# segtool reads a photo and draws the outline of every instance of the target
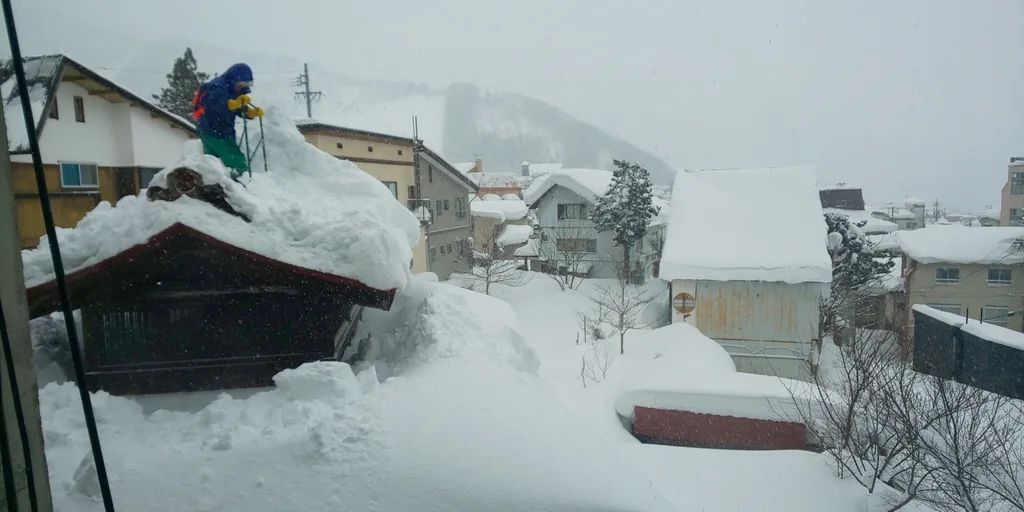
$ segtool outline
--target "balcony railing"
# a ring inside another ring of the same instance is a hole
[[[424,226],[432,222],[432,214],[430,209],[431,201],[430,199],[408,199],[407,204],[409,209]]]

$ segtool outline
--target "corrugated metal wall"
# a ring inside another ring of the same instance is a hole
[[[822,285],[818,283],[787,284],[783,283],[751,281],[697,281],[695,314],[698,328],[706,335],[715,339],[753,340],[791,342],[807,342],[818,338],[819,315],[818,306]]]

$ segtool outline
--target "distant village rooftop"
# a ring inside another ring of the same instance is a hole
[[[531,205],[543,196],[548,190],[557,185],[565,187],[582,197],[594,200],[607,192],[612,180],[612,173],[609,171],[593,169],[560,169],[551,172],[534,181],[524,193],[524,199],[527,204]]]
[[[909,231],[902,231],[897,234],[900,247],[905,254],[916,261],[922,263],[999,264],[1019,264],[1024,262],[1024,251],[1017,247],[1018,240],[1024,239],[1024,227],[977,227],[955,226],[937,226],[932,228]]]

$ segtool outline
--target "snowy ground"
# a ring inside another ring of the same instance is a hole
[[[597,347],[576,345],[576,312],[587,308],[598,281],[587,281],[580,290],[563,292],[549,278],[538,273],[522,288],[497,287],[497,299],[420,277],[399,295],[391,312],[367,311],[359,337],[371,335],[373,364],[351,369],[342,363],[317,363],[279,374],[276,388],[239,400],[225,395],[197,413],[159,411],[148,416],[137,402],[98,393],[95,402],[117,506],[122,510],[380,510],[384,511],[477,510],[865,510],[863,491],[853,483],[834,478],[824,457],[809,452],[739,452],[641,445],[626,432],[616,413],[616,404],[626,394],[671,389],[729,396],[781,393],[779,380],[736,374],[724,350],[685,324],[629,333],[625,356],[618,356],[618,339],[599,342]],[[41,400],[51,480],[59,511],[102,510],[88,463],[88,446],[73,386],[52,384],[41,390]],[[579,377],[581,359],[586,356],[609,360],[608,373],[584,387]],[[646,317],[654,321],[663,304],[652,306]],[[650,292],[663,296],[664,285],[651,283]],[[649,394],[638,393],[633,400],[650,400]]]

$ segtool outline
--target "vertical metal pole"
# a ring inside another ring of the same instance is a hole
[[[34,511],[38,510],[38,501],[29,442],[29,436],[18,383],[11,342],[6,322],[6,316],[3,310],[2,302],[0,302],[0,341],[2,341],[2,350],[4,354],[4,362],[10,383],[14,410],[20,438],[25,467],[25,474],[28,487],[30,510]],[[2,410],[3,393],[0,391],[0,423],[6,423],[5,417]],[[5,432],[0,432],[0,442],[6,443],[7,436]],[[2,430],[6,430],[5,424]],[[11,510],[17,510],[16,506]]]
[[[252,175],[251,168],[251,162],[249,142],[247,130],[247,119],[245,111],[247,107],[243,111],[243,135],[245,147],[245,152],[247,168],[250,177],[250,179]]]
[[[304,82],[305,95],[307,114],[307,118],[312,118],[311,107],[311,101],[310,84],[308,67],[308,63],[304,63],[304,72],[303,74],[304,78],[303,82]]]
[[[266,152],[266,143],[264,134],[262,117],[259,118],[260,133],[262,149],[262,155],[264,160],[264,164],[265,172],[269,172],[268,170],[268,166]],[[251,177],[251,170],[250,175]]]
[[[36,182],[54,270],[55,278],[69,343],[79,393],[105,511],[114,512],[114,507],[91,400],[89,392],[76,329],[66,283],[62,259],[59,248],[40,151],[36,128],[29,98],[23,63],[10,0],[0,0],[2,4],[18,91],[21,101],[25,126],[28,136]]]
[[[13,463],[8,442],[6,423],[7,424],[2,398],[3,388],[2,379],[0,379],[0,470],[3,474],[3,480],[7,510],[15,511],[19,510],[17,496],[17,490],[14,475]],[[35,485],[30,480],[29,485]]]

